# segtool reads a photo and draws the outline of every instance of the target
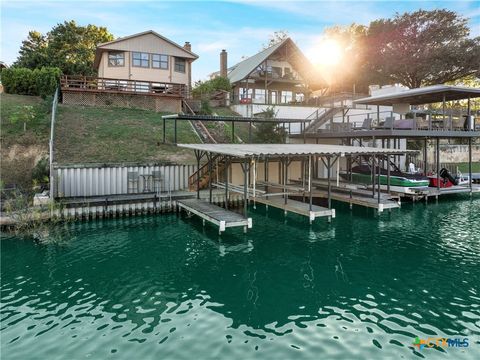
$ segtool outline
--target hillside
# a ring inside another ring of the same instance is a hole
[[[84,107],[80,106],[68,106],[60,104],[58,108],[58,114],[55,131],[55,161],[60,164],[77,163],[134,162],[165,162],[194,163],[194,157],[191,151],[180,149],[172,145],[161,144],[163,133],[161,113],[137,109]],[[48,144],[50,132],[51,99],[45,101],[38,97],[6,94],[0,94],[1,140],[1,179],[3,186],[14,184],[27,188],[32,185],[32,170],[40,159],[48,157]],[[188,122],[178,122],[178,141],[189,143],[200,141]],[[27,124],[26,131],[23,130],[23,123],[11,123],[19,108],[27,105],[33,107],[34,119]],[[167,138],[173,139],[173,121],[167,122]]]

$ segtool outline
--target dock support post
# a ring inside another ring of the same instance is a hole
[[[236,122],[232,121],[232,130],[231,128],[232,144],[236,143],[235,142],[235,123]]]
[[[249,121],[249,143],[252,143],[252,123],[253,122]]]
[[[268,156],[266,156],[264,165],[265,167],[264,171],[265,175],[265,181],[266,185],[265,186],[265,191],[267,195],[268,193],[268,189],[269,173],[269,160]],[[268,199],[268,195],[266,197],[267,201]],[[265,208],[268,209],[268,206]]]
[[[436,165],[437,183],[437,187],[438,193],[440,190],[440,158],[439,143],[439,139],[437,136],[436,141]],[[438,194],[436,198],[438,199]]]
[[[242,167],[244,175],[244,214],[245,218],[247,217],[248,207],[248,202],[247,198],[248,190],[248,183],[249,163],[249,159],[247,158],[246,157],[243,165],[242,163]]]
[[[225,183],[225,209],[229,210],[228,209],[228,188],[229,178],[228,174],[229,170],[229,161],[228,157],[225,157],[225,167],[224,171]]]
[[[387,191],[389,195],[390,193],[390,154],[388,154],[387,157]]]
[[[196,150],[194,152],[196,157],[197,163],[197,185],[197,199],[200,199],[200,160],[201,156],[200,151]]]
[[[209,175],[209,203],[212,203],[212,158],[210,154],[207,154],[208,167]]]
[[[469,158],[468,168],[469,174],[469,181],[470,195],[472,195],[472,139],[471,136],[468,140]]]
[[[284,175],[284,189],[285,199],[284,197],[285,205],[286,205],[288,201],[287,188],[288,177],[288,173],[289,157],[287,156],[285,160]]]
[[[371,157],[371,164],[372,162],[371,169],[371,173],[372,191],[372,197],[374,200],[375,196],[375,157],[373,154]]]
[[[328,168],[327,173],[328,181],[327,179],[328,189],[328,193],[327,191],[328,199],[328,208],[331,209],[331,178],[330,180],[331,174],[331,159],[329,155],[327,158],[327,166]]]
[[[309,200],[309,211],[312,211],[312,188],[313,190],[312,183],[312,156],[309,156],[308,167],[308,182]]]
[[[380,186],[381,170],[380,161],[378,161],[377,164],[377,169],[378,173],[377,178],[377,202],[380,210],[380,205],[381,195]]]
[[[422,175],[426,176],[427,174],[427,151],[428,141],[426,137],[424,140],[424,158],[424,174]]]

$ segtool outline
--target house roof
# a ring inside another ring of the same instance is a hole
[[[393,104],[406,103],[412,105],[419,105],[433,103],[442,102],[444,97],[446,101],[458,100],[480,97],[480,89],[476,88],[442,85],[435,85],[412,89],[411,89],[359,99],[354,101],[355,104],[380,105],[392,106]]]
[[[199,56],[193,52],[185,49],[184,47],[163,36],[156,32],[152,30],[146,31],[127,36],[118,38],[112,41],[107,42],[98,44],[96,50],[94,65],[95,68],[97,68],[99,64],[102,52],[107,51],[112,49],[110,45],[134,38],[146,35],[151,34],[163,40],[176,47],[180,50],[185,53],[185,58],[197,59]],[[103,48],[107,46],[110,48]]]
[[[227,75],[231,83],[235,83],[244,79],[260,65],[277,51],[287,46],[291,49],[294,56],[295,56],[294,60],[297,64],[296,70],[301,74],[305,81],[317,88],[320,88],[325,84],[318,74],[312,73],[313,66],[303,54],[301,51],[290,38],[287,38],[282,41],[248,58],[229,68],[229,72]]]

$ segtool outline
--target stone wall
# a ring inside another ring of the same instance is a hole
[[[73,105],[78,105],[104,107],[116,107],[137,108],[155,111],[158,112],[167,112],[178,113],[181,111],[182,99],[177,97],[155,96],[150,95],[130,94],[106,93],[101,93],[77,91],[67,91],[63,90],[62,92],[64,104]]]
[[[440,161],[443,163],[451,163],[468,162],[468,145],[454,145],[440,144]],[[480,145],[472,145],[472,162],[480,162]],[[429,146],[428,151],[428,155],[429,159],[434,159],[435,155],[435,150],[434,146]]]

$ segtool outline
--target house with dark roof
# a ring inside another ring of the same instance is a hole
[[[294,104],[306,100],[312,92],[324,88],[325,84],[310,62],[304,55],[298,47],[289,37],[282,41],[230,67],[227,66],[227,52],[223,49],[220,55],[220,71],[213,73],[210,77],[223,76],[228,77],[233,86],[233,103],[282,104]]]

